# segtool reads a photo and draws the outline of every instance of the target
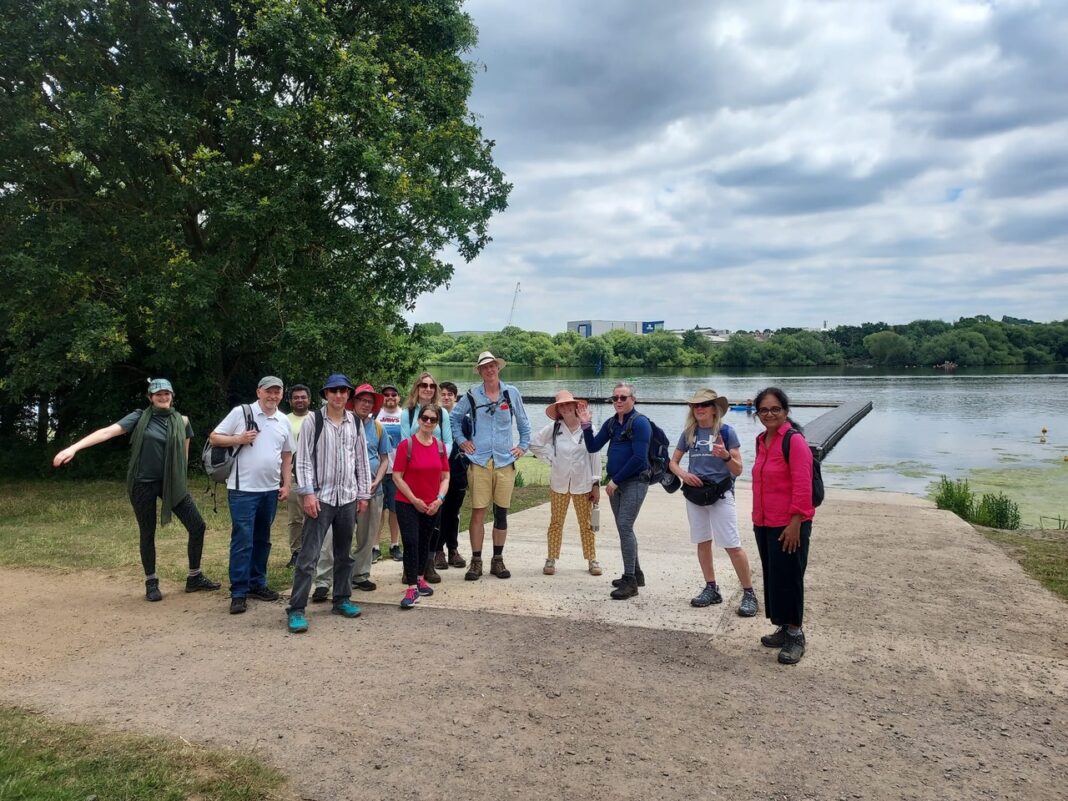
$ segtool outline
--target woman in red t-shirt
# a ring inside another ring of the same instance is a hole
[[[440,509],[448,490],[450,473],[448,454],[444,443],[433,435],[442,413],[439,405],[430,402],[420,409],[418,428],[414,435],[401,441],[397,449],[394,465],[393,478],[397,490],[396,514],[403,542],[404,573],[409,586],[400,604],[403,609],[411,609],[421,596],[430,596],[434,591],[425,580],[424,573],[429,557],[430,544],[438,519]]]
[[[752,473],[753,513],[754,531],[764,575],[765,614],[778,628],[773,634],[762,636],[761,643],[767,647],[779,648],[778,661],[784,664],[796,664],[805,652],[805,638],[802,628],[804,604],[804,576],[807,564],[814,509],[812,498],[813,457],[799,427],[789,417],[789,400],[781,389],[769,387],[756,396],[757,413],[766,430],[756,437],[756,454]],[[789,430],[795,430],[791,437],[789,462],[784,458],[783,441]]]

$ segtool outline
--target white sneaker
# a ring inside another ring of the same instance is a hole
[[[555,570],[555,559],[546,559],[543,569],[543,574],[548,575],[554,575],[556,571]]]
[[[589,560],[588,566],[590,574],[594,576],[598,576],[602,575],[602,568],[597,560]]]

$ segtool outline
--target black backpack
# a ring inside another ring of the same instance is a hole
[[[822,503],[825,497],[825,489],[821,471],[821,462],[813,456],[812,481],[812,501],[814,507],[819,507]],[[782,447],[783,458],[789,464],[790,441],[793,435],[801,432],[796,428],[791,428],[785,432]]]
[[[651,433],[647,456],[649,466],[639,474],[640,478],[649,484],[662,483],[662,480],[668,472],[667,465],[670,459],[670,444],[666,434],[656,423],[646,416],[639,413],[630,417],[627,421],[620,436],[620,441],[630,441],[633,437],[633,422],[639,416],[644,417],[650,423]],[[611,432],[613,435],[616,422],[613,416]]]

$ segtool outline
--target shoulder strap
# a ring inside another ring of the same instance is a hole
[[[246,431],[255,429],[255,423],[250,404],[241,404],[242,408],[246,427]],[[234,478],[235,476],[235,490],[240,492],[240,468],[237,462],[238,455],[243,446],[238,446],[234,451],[235,469]]]
[[[557,439],[562,429],[562,423],[558,418],[553,425],[552,442],[553,440],[553,452],[555,457],[557,451]]]
[[[383,434],[383,428],[381,424],[377,419],[378,418],[373,418],[374,425],[376,436],[380,441]]]
[[[316,493],[320,491],[320,486],[318,478],[317,459],[317,453],[318,443],[324,427],[324,421],[323,414],[321,409],[316,409],[314,413],[315,434],[313,440],[312,456],[313,470],[313,488]]]
[[[789,464],[790,442],[792,436],[797,432],[792,427],[785,432],[782,445],[782,451],[785,463]]]
[[[475,434],[477,414],[476,413],[476,404],[472,393],[469,389],[465,394],[469,404],[469,408],[468,412],[470,416],[471,424],[471,439],[473,439]]]
[[[508,388],[503,388],[503,395],[508,406],[511,417],[514,417],[514,410],[512,402]]]
[[[410,406],[407,410],[408,414],[408,418],[409,428],[411,428],[413,424],[415,415],[415,408]]]

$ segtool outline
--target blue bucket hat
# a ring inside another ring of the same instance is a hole
[[[321,397],[325,398],[327,389],[342,387],[349,388],[351,397],[355,387],[343,373],[334,373],[329,376],[324,383],[320,391]]]

